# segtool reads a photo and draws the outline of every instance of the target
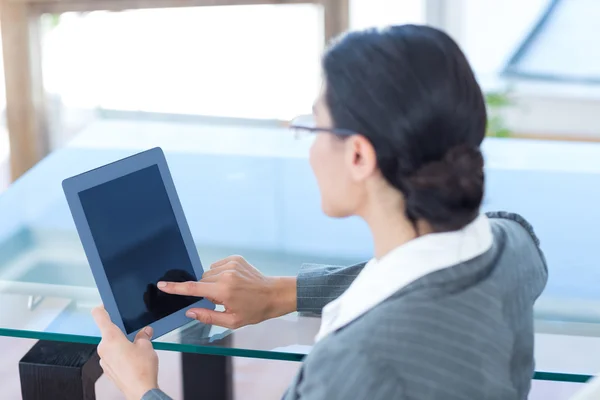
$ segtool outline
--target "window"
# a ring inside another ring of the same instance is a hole
[[[320,59],[323,48],[322,14],[320,7],[312,4],[261,5],[142,10],[119,12],[68,13],[61,16],[60,21],[46,36],[44,58],[45,83],[48,91],[59,95],[64,105],[72,107],[97,107],[120,110],[265,119],[288,119],[309,111],[321,81]],[[424,0],[351,0],[351,27],[356,29],[373,26],[424,21]]]
[[[528,35],[523,40],[505,69],[506,75],[542,80],[575,82],[596,84],[600,83],[600,47],[597,40],[600,35],[600,2],[593,0],[553,0]]]
[[[594,41],[600,32],[600,25],[596,22],[600,16],[600,4],[595,0],[502,0],[460,0],[461,8],[455,16],[458,20],[453,22],[458,28],[454,33],[474,68],[484,90],[501,90],[508,88],[514,101],[511,106],[500,110],[513,136],[586,140],[598,140],[600,129],[597,116],[597,110],[600,103],[600,86],[593,83],[600,75],[600,52]]]
[[[45,43],[45,80],[47,89],[60,95],[67,106],[97,106],[110,109],[168,113],[213,115],[249,118],[284,119],[309,111],[320,84],[320,54],[324,45],[320,7],[308,4],[210,7],[127,11],[118,13],[96,12],[85,14],[64,14],[59,24],[47,35]]]
[[[501,72],[517,47],[528,34],[547,8],[550,0],[505,0],[501,1],[483,0],[463,0],[462,11],[459,15],[461,19],[459,37],[457,38],[479,77],[484,80],[493,79]]]

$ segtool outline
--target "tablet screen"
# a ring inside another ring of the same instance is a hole
[[[197,279],[158,167],[154,165],[80,192],[79,197],[93,238],[126,330],[129,334],[194,303],[201,299],[169,295],[159,291],[156,285],[158,281],[193,281]]]

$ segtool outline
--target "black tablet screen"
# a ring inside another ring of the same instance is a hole
[[[156,284],[159,280],[172,281],[184,281],[197,280],[158,167],[154,165],[78,193],[81,203],[109,283],[124,323],[125,330],[130,333],[190,305],[200,299],[163,294],[157,289]]]

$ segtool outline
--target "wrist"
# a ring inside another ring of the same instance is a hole
[[[268,318],[274,318],[294,312],[297,308],[297,284],[296,277],[273,277],[268,310]]]

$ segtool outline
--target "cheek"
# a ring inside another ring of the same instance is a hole
[[[344,208],[345,188],[345,175],[343,169],[343,151],[330,142],[327,136],[323,135],[315,139],[310,151],[310,163],[320,191],[323,211],[329,216],[338,217]]]
[[[315,139],[310,149],[309,160],[311,167],[316,178],[321,187],[321,181],[326,175],[326,171],[327,161],[326,157],[327,149],[326,138],[322,135],[318,135]]]

